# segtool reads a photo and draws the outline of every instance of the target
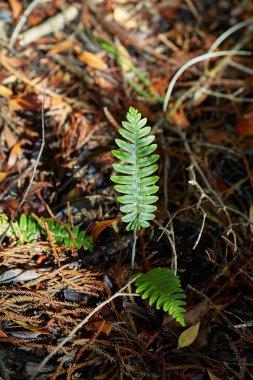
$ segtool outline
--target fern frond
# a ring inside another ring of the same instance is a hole
[[[149,298],[149,303],[151,306],[156,303],[156,308],[159,309],[162,307],[164,311],[169,313],[171,315],[183,326],[185,326],[184,317],[185,310],[184,306],[186,303],[184,300],[186,297],[181,287],[180,278],[173,273],[170,269],[164,268],[156,268],[146,273],[142,273],[137,277],[135,281],[138,286],[136,290],[137,293],[142,293],[142,298],[144,299]]]
[[[12,224],[9,230],[8,237],[16,238],[14,240],[18,240],[17,244],[23,244],[27,242],[36,242],[40,240],[41,236],[46,235],[46,231],[39,223],[39,219],[43,222],[46,220],[42,217],[38,218],[38,221],[31,215],[26,216],[25,214],[22,214],[18,222]],[[63,224],[56,221],[48,220],[48,227],[54,238],[56,244],[63,244],[66,248],[70,248],[72,244],[71,236],[67,228]],[[76,226],[72,229],[70,225],[67,225],[72,233],[74,237],[73,241],[76,248],[79,249],[83,247],[85,249],[91,251],[93,250],[92,237],[86,235],[84,231],[79,231],[79,226]],[[3,214],[0,217],[0,234],[8,227],[9,223],[7,215]]]
[[[141,118],[141,114],[131,106],[126,116],[127,121],[122,122],[124,129],[119,129],[119,133],[126,140],[116,139],[115,142],[121,150],[112,150],[113,155],[123,162],[119,164],[113,164],[114,169],[124,175],[115,175],[111,176],[111,180],[116,183],[115,190],[126,195],[121,196],[117,198],[119,202],[124,204],[120,209],[123,213],[127,214],[121,219],[128,224],[126,228],[129,232],[131,230],[145,228],[151,224],[148,222],[156,216],[152,213],[158,208],[152,204],[158,200],[158,197],[154,195],[159,189],[155,184],[160,177],[152,175],[159,167],[155,162],[159,159],[159,155],[151,155],[158,146],[152,143],[155,137],[149,134],[152,128],[146,126],[147,118]]]

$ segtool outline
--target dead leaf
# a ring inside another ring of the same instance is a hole
[[[17,137],[11,129],[6,125],[4,128],[3,133],[5,140],[7,144],[9,150],[16,144],[18,139]]]
[[[27,94],[29,95],[17,96],[9,98],[9,105],[11,109],[18,110],[25,110],[41,112],[41,105],[36,96]]]
[[[10,152],[9,159],[8,157],[7,169],[8,171],[12,169],[16,163],[18,158],[21,154],[22,152],[21,145],[18,143],[14,145]]]
[[[178,349],[181,348],[186,347],[192,344],[196,338],[198,334],[200,325],[200,322],[198,322],[198,323],[190,327],[181,333],[178,340]]]
[[[207,369],[208,374],[210,378],[210,380],[221,380],[219,377],[215,376],[212,372]]]
[[[93,324],[92,325],[97,328],[102,332],[106,334],[108,337],[112,329],[112,323],[111,323],[107,321],[95,321],[91,323]]]
[[[125,7],[117,7],[119,6],[115,7],[113,14],[115,21],[119,24],[127,28],[132,29],[137,27],[137,24],[136,19],[135,21],[131,15],[130,15]]]
[[[186,129],[187,128],[190,126],[190,122],[189,121],[186,117],[183,107],[181,106],[174,114],[173,112],[172,119],[173,123],[177,125],[180,128]]]
[[[0,338],[3,337],[7,337],[7,336],[3,330],[1,328],[0,331]]]
[[[107,71],[107,67],[105,63],[102,58],[101,58],[96,54],[89,52],[82,52],[78,57],[79,60],[87,65],[93,69],[101,70],[103,71]]]
[[[7,98],[13,95],[12,89],[11,91],[8,87],[1,85],[0,86],[0,96],[5,97],[3,98]]]
[[[106,227],[114,225],[118,223],[120,219],[118,218],[110,220],[105,220],[97,223],[93,228],[92,231],[92,238],[94,244],[96,242],[98,238],[101,233]]]
[[[240,121],[242,122],[238,122],[235,126],[235,129],[237,133],[245,136],[253,136],[253,121]]]
[[[186,312],[185,317],[185,322],[186,326],[191,326],[199,321],[200,321],[210,312],[210,308],[205,301],[203,301],[195,305],[189,310]],[[173,326],[179,327],[179,325],[171,315],[165,314],[164,317],[163,325],[164,327],[167,325],[171,327]]]
[[[44,188],[47,187],[53,187],[53,185],[46,181],[39,181],[33,184],[32,185],[28,194],[28,196],[30,196],[38,192]]]
[[[63,51],[65,52],[67,50],[73,48],[73,40],[71,40],[69,39],[58,43],[53,46],[47,54],[47,56],[53,56],[53,55],[61,53]]]
[[[0,213],[8,212],[12,216],[15,212],[19,204],[19,201],[14,199],[5,199],[4,201],[0,201]]]
[[[23,321],[19,321],[15,320],[15,323],[22,327],[31,331],[40,333],[41,334],[49,334],[49,331],[47,330],[54,322],[54,320],[49,321],[49,323],[43,327],[39,327],[39,326],[32,325]]]
[[[0,183],[3,182],[7,175],[7,173],[5,172],[0,172]]]
[[[27,64],[27,59],[23,58],[22,59],[15,56],[11,57],[7,57],[6,55],[2,54],[1,57],[1,62],[3,65],[6,64],[12,68],[19,68]]]
[[[11,8],[12,10],[12,15],[14,20],[16,20],[19,16],[22,10],[22,5],[20,1],[18,0],[8,0]]]

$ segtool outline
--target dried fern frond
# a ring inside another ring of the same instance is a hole
[[[156,303],[156,308],[159,309],[162,307],[164,311],[169,313],[171,315],[183,326],[185,326],[184,317],[185,310],[184,306],[186,303],[184,300],[186,297],[181,287],[180,278],[173,273],[170,269],[164,268],[156,268],[146,273],[141,273],[139,277],[137,277],[135,281],[138,286],[136,290],[137,293],[142,293],[142,298],[144,299],[149,298],[149,303],[151,306]]]
[[[154,163],[159,159],[159,154],[151,155],[158,146],[152,143],[155,137],[149,134],[152,128],[146,126],[147,118],[141,118],[141,114],[131,106],[126,116],[127,120],[122,122],[124,129],[119,129],[119,132],[125,140],[118,139],[114,140],[121,150],[112,150],[113,155],[123,162],[119,164],[113,164],[113,169],[125,175],[115,175],[111,176],[111,180],[116,183],[115,190],[126,195],[121,196],[117,198],[119,202],[125,204],[120,209],[122,212],[127,214],[121,219],[128,224],[126,228],[129,232],[131,230],[145,228],[151,224],[148,222],[156,216],[152,213],[158,208],[153,205],[159,198],[154,195],[158,190],[158,186],[154,186],[160,177],[151,175],[158,169],[158,165]]]

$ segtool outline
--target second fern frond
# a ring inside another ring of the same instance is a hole
[[[142,273],[137,277],[135,281],[138,286],[136,290],[137,293],[142,293],[142,298],[145,299],[149,298],[149,303],[151,306],[155,303],[157,309],[163,308],[163,310],[171,315],[183,326],[185,326],[184,316],[185,312],[185,307],[186,303],[184,300],[186,297],[182,289],[179,277],[173,273],[170,269],[164,268],[156,268],[146,273]]]

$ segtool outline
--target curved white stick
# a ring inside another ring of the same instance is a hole
[[[176,82],[180,76],[186,70],[191,66],[197,63],[211,58],[229,55],[251,55],[251,53],[246,51],[238,51],[234,50],[236,51],[229,51],[211,52],[198,56],[185,63],[176,73],[173,77],[167,90],[163,106],[163,112],[167,112],[166,111],[170,98],[171,94]]]
[[[227,30],[219,37],[217,39],[211,46],[208,51],[208,52],[212,52],[226,39],[232,34],[236,32],[238,30],[247,26],[251,24],[253,24],[253,18],[250,18],[250,19],[243,21],[237,24],[236,24]]]

